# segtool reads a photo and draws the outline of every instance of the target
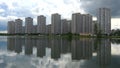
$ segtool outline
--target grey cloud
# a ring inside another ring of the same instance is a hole
[[[119,9],[120,4],[120,0],[80,0],[82,4],[81,6],[87,13],[91,13],[92,15],[96,16],[97,10],[99,8],[103,7],[110,8],[111,9],[112,17],[120,17],[120,7]]]

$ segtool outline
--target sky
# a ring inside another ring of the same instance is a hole
[[[66,18],[67,19],[71,19],[72,12],[73,13],[80,12],[82,14],[90,14],[94,16],[95,17],[96,17],[97,11],[97,9],[103,7],[110,8],[111,10],[111,17],[112,15],[111,23],[112,21],[111,25],[112,29],[116,29],[120,28],[119,25],[120,27],[120,10],[118,6],[120,6],[120,0],[0,0],[0,31],[4,31],[6,30],[7,22],[7,21],[12,20],[19,18],[23,20],[24,20],[25,17],[32,17],[34,20],[34,24],[36,24],[37,18],[37,16],[41,15],[45,15],[47,18],[47,24],[50,24],[51,14],[56,13],[58,13],[62,15],[62,19]]]

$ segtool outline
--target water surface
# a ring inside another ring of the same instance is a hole
[[[5,36],[1,36],[0,39],[0,68],[120,68],[120,39],[101,39],[89,38],[71,39],[71,40],[64,38],[55,38],[39,37],[41,38],[35,37],[11,36],[7,37]]]

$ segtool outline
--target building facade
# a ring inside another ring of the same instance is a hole
[[[95,36],[98,32],[98,25],[97,20],[94,20],[93,23],[93,29],[92,27],[93,31],[93,33]]]
[[[99,8],[98,13],[98,17],[99,31],[102,33],[100,34],[105,34],[109,35],[111,31],[111,16],[110,9],[106,8]]]
[[[13,21],[8,21],[8,27],[7,25],[8,33],[9,34],[15,34],[15,22]]]
[[[61,22],[61,34],[65,34],[68,33],[68,24],[66,19],[62,19]]]
[[[88,14],[87,13],[89,20],[89,25],[88,25],[89,27],[88,31],[89,29],[88,33],[92,35],[94,32],[93,30],[94,28],[92,17],[92,15]]]
[[[25,26],[22,26],[22,34],[25,34]]]
[[[73,15],[72,13],[72,17],[71,28],[71,32],[74,34],[89,35],[91,35],[93,32],[93,27],[92,16],[90,14],[86,14],[74,13]]]
[[[44,34],[46,33],[46,17],[42,15],[41,15],[37,17],[37,24],[38,22],[37,29],[37,33]]]
[[[92,16],[89,14],[84,14],[82,18],[83,20],[82,24],[83,24],[82,28],[83,26],[82,30],[84,31],[80,32],[86,35],[92,35],[93,33],[93,27]]]
[[[80,26],[81,18],[81,14],[79,13],[75,13],[73,14],[72,15],[71,28],[71,33],[74,34],[79,34],[80,32]]]
[[[29,17],[25,18],[25,33],[29,34],[32,33],[33,27],[33,18]]]
[[[68,33],[71,33],[71,20],[67,20],[68,26]]]
[[[33,25],[32,33],[35,34],[37,33],[37,25]]]
[[[61,34],[61,15],[57,13],[53,14],[52,13],[51,22],[51,30],[52,34]]]
[[[51,24],[47,25],[46,26],[46,34],[51,34]]]
[[[22,32],[22,22],[24,22],[20,19],[16,19],[15,22],[15,33],[17,34],[21,34]]]

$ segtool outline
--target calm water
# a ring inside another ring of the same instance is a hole
[[[49,38],[43,37],[39,38],[29,37],[20,37],[14,36],[10,37],[2,36],[0,38],[0,68],[120,68],[120,40],[118,39],[96,39],[90,38],[74,39],[56,38]]]

